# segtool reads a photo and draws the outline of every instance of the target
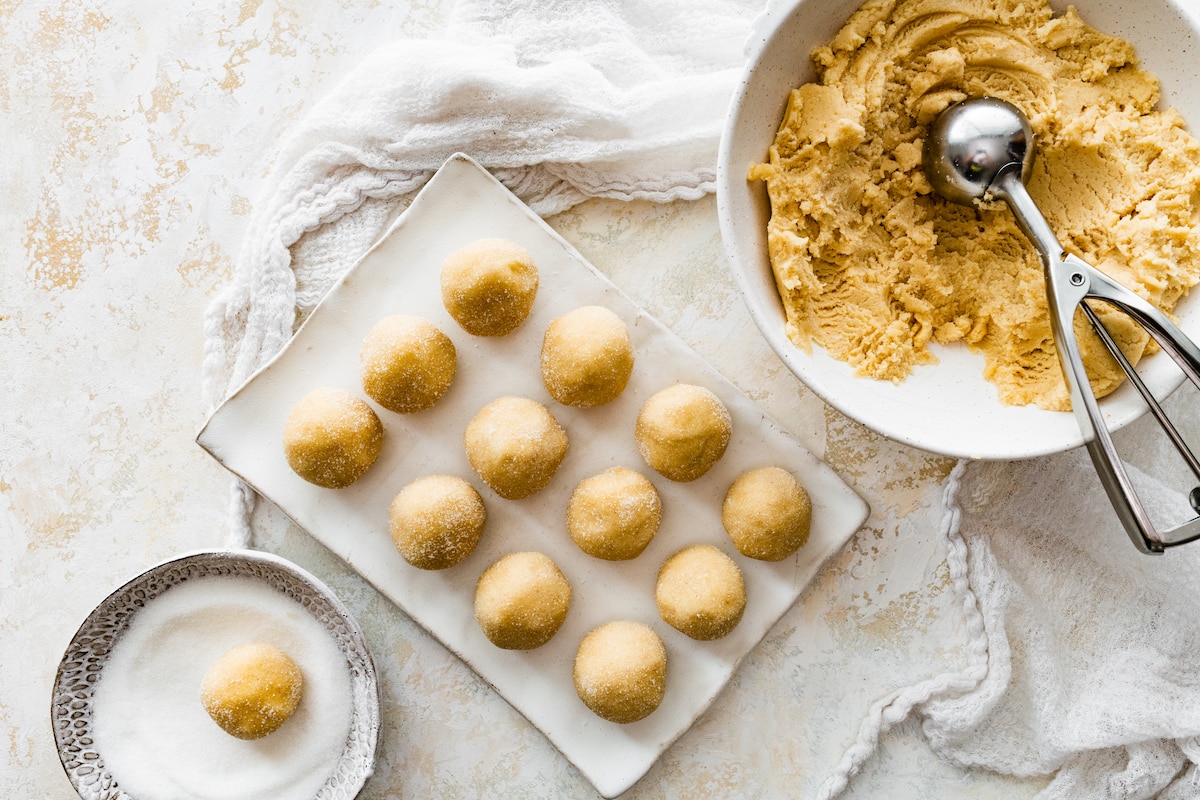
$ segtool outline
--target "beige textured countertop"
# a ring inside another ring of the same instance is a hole
[[[10,798],[69,798],[75,795],[58,762],[48,715],[54,671],[73,632],[95,604],[124,581],[164,558],[225,542],[228,475],[192,441],[205,415],[200,397],[201,315],[226,280],[276,141],[329,87],[373,47],[401,36],[424,37],[436,31],[448,5],[434,0],[384,0],[374,3],[251,0],[182,5],[136,0],[104,4],[0,1],[0,186],[0,358],[5,374],[0,403],[0,772]],[[634,798],[812,797],[853,740],[868,707],[891,690],[962,664],[964,634],[952,599],[937,528],[940,483],[952,464],[885,441],[830,410],[787,373],[758,334],[727,274],[712,199],[664,206],[591,201],[549,222],[628,294],[675,331],[854,486],[872,505],[871,519],[737,671],[727,690],[628,795]],[[593,797],[591,787],[537,732],[457,659],[271,506],[261,502],[255,520],[257,546],[286,557],[319,576],[350,606],[365,630],[380,671],[383,700],[378,766],[362,797]],[[856,798],[1013,798],[1032,795],[1042,784],[962,772],[933,758],[913,723],[893,732],[845,796]]]

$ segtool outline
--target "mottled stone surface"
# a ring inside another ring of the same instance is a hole
[[[322,94],[375,46],[399,37],[436,34],[450,2],[265,0],[172,4],[135,0],[103,4],[0,0],[0,187],[0,361],[6,375],[0,395],[0,774],[11,797],[72,798],[55,752],[48,714],[54,670],[79,622],[117,585],[165,557],[224,543],[228,477],[192,440],[205,415],[200,393],[203,309],[226,281],[274,145]],[[867,524],[742,665],[725,693],[627,796],[637,798],[811,797],[853,741],[867,707],[891,690],[963,664],[964,633],[951,594],[937,530],[939,483],[952,464],[883,440],[827,408],[788,373],[758,334],[726,272],[713,199],[667,206],[591,201],[550,222],[599,269],[676,332],[863,493],[874,509]],[[363,798],[590,797],[593,790],[537,732],[458,660],[277,511],[262,503],[255,517],[256,545],[292,560],[327,582],[358,616],[378,662],[384,701],[379,765]],[[930,756],[914,724],[894,732],[846,795],[859,798],[1014,798],[1031,795],[1042,785],[962,772]]]

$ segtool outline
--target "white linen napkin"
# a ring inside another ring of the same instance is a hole
[[[1043,798],[1108,797],[1200,797],[1200,618],[1200,542],[1148,557],[1135,550],[1103,492],[1084,449],[1028,463],[976,464],[966,470],[959,498],[971,585],[982,613],[987,645],[987,674],[974,691],[962,697],[934,700],[922,709],[925,734],[938,752],[958,763],[1015,774],[1056,774]],[[1187,501],[1187,473],[1153,420],[1147,417],[1116,437],[1144,502],[1158,525],[1165,528],[1194,516]],[[1194,392],[1185,389],[1169,407],[1178,426],[1199,442]]]
[[[543,216],[564,210],[588,197],[688,199],[713,191],[719,131],[744,60],[742,45],[761,0],[542,0],[462,0],[440,39],[396,42],[372,54],[312,110],[283,144],[248,229],[232,280],[205,314],[204,396],[212,408],[284,346],[297,324],[450,154],[463,150],[484,165]],[[890,727],[916,713],[934,750],[954,763],[1018,775],[1057,773],[1044,798],[1200,797],[1200,678],[1199,543],[1155,559],[1136,553],[1119,527],[1081,450],[1026,463],[958,465],[946,483],[944,533],[950,571],[972,639],[967,664],[879,699],[821,795],[838,796]],[[1148,446],[1153,428],[1138,423],[1118,437],[1150,475],[1168,474],[1166,455]],[[233,492],[231,547],[249,546],[253,492],[238,482]],[[1195,402],[1176,405],[1176,416],[1194,414]]]
[[[965,768],[983,768],[1017,776],[1054,775],[1038,800],[1200,798],[1200,542],[1151,556],[1137,552],[1117,519],[1083,447],[1065,453],[1021,462],[961,462],[946,483],[943,527],[954,588],[967,619],[969,663],[879,700],[836,773],[823,786],[821,797],[836,797],[873,751],[881,734],[912,714],[921,719],[925,737],[938,755]],[[1192,517],[1186,495],[1195,484],[1149,415],[1114,436],[1154,522],[1164,528]],[[1165,406],[1189,441],[1200,441],[1196,393],[1185,386]]]

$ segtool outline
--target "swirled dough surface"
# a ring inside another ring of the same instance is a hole
[[[829,44],[813,52],[818,80],[793,91],[767,163],[751,166],[749,176],[766,181],[773,209],[768,231],[770,257],[787,313],[787,336],[806,350],[814,341],[867,377],[901,382],[916,366],[936,362],[928,344],[963,342],[986,356],[985,377],[995,383],[1001,402],[1061,410],[1069,407],[1050,326],[1041,263],[1003,202],[958,206],[934,195],[920,163],[927,126],[944,107],[969,96],[992,95],[1016,104],[1029,117],[1038,148],[1028,189],[1065,247],[1164,309],[1170,309],[1200,278],[1200,146],[1175,110],[1155,110],[1161,94],[1157,79],[1140,69],[1132,45],[1088,27],[1072,8],[1057,16],[1040,0],[892,0],[865,3]],[[1079,313],[1074,323],[1096,394],[1108,394],[1124,377]],[[1149,348],[1146,334],[1121,314],[1100,303],[1096,308],[1124,351],[1136,362]]]

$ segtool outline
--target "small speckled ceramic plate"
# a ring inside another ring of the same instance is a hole
[[[202,446],[344,560],[461,658],[537,728],[607,797],[629,789],[710,704],[741,660],[794,601],[820,568],[864,522],[868,507],[847,485],[674,336],[617,290],[535,214],[475,162],[459,154],[445,164],[376,246],[336,285],[280,354],[215,411],[197,438]],[[399,312],[424,316],[454,340],[459,358],[455,383],[434,408],[406,416],[376,408],[386,430],[383,451],[368,475],[346,489],[329,490],[310,485],[291,472],[282,453],[282,430],[288,411],[305,393],[324,384],[362,395],[357,359],[363,337],[382,317]],[[568,432],[570,449],[549,487],[522,501],[503,500],[483,484],[470,468],[461,443],[466,424],[484,404],[501,395],[527,396],[546,405]],[[668,685],[662,706],[640,722],[619,726],[596,717],[577,699],[571,678],[576,647],[589,629],[616,618],[648,623],[664,639],[668,652]],[[636,355],[635,371],[624,393],[610,404],[587,410],[554,404],[540,378],[539,355],[543,333],[553,318],[582,305],[604,305],[619,315],[630,329]],[[539,292],[529,318],[513,333],[497,340],[470,337],[455,323],[441,304],[439,270],[446,255],[478,239],[498,236],[518,242],[532,254],[539,269]],[[473,617],[474,587],[481,572],[506,552],[543,551],[557,563],[573,586],[572,607],[562,628],[547,645],[530,652],[502,651],[485,639]],[[733,415],[733,437],[725,456],[709,473],[692,483],[676,484],[655,474],[640,458],[633,437],[635,416],[648,396],[678,382],[700,384],[718,394]],[[399,556],[389,536],[388,507],[397,492],[415,478],[434,473],[458,475],[477,486],[487,507],[488,523],[477,551],[451,569],[432,572],[414,569]],[[565,530],[568,495],[580,480],[618,464],[637,470],[655,482],[665,506],[662,527],[642,555],[629,562],[602,562],[578,550]],[[749,602],[739,627],[718,642],[695,642],[659,620],[654,599],[655,575],[666,557],[697,542],[713,544],[733,557],[744,572]],[[785,467],[806,486],[815,503],[810,539],[797,555],[779,563],[759,562],[739,556],[721,526],[720,506],[727,489],[739,473],[769,464]]]
[[[157,565],[118,588],[91,612],[70,642],[58,669],[52,698],[51,719],[60,760],[75,789],[84,800],[141,800],[122,785],[123,775],[106,757],[104,735],[96,736],[102,723],[97,714],[97,692],[113,653],[137,619],[174,588],[212,583],[212,590],[205,588],[206,603],[227,611],[233,601],[218,594],[223,581],[238,579],[249,582],[254,591],[287,598],[288,614],[254,622],[274,628],[277,636],[286,636],[288,627],[305,626],[314,630],[326,629],[333,645],[333,658],[340,650],[350,682],[344,693],[349,696],[349,725],[341,751],[320,748],[319,757],[304,765],[311,773],[306,782],[317,787],[314,800],[350,800],[356,796],[373,770],[379,725],[379,695],[375,667],[361,629],[340,600],[314,576],[278,556],[265,553],[221,550],[189,553]],[[280,761],[270,748],[243,742],[228,746],[246,748],[236,756],[247,768],[246,788],[252,796],[276,796],[279,783],[290,776],[275,777]],[[213,628],[214,613],[199,607],[171,620],[173,629],[181,619],[206,627],[197,634],[207,640],[236,639],[245,632]],[[168,793],[174,796],[212,796],[217,778],[208,775],[200,786],[177,782]],[[153,759],[159,772],[175,772],[169,764],[147,751],[143,758]],[[199,683],[182,688],[200,710]],[[179,774],[194,775],[203,758],[191,758]],[[164,646],[171,636],[159,637],[156,630],[146,646],[151,649]],[[290,749],[305,748],[307,743],[293,736],[280,741]],[[236,742],[212,725],[213,736]],[[162,725],[164,737],[180,729]],[[265,742],[284,733],[286,727],[261,741]],[[306,663],[302,655],[292,654],[303,667]],[[150,709],[151,716],[162,716],[161,709]],[[174,692],[168,685],[154,691]],[[305,698],[297,715],[304,713]],[[312,620],[301,619],[307,611]],[[129,716],[140,710],[127,709]]]

